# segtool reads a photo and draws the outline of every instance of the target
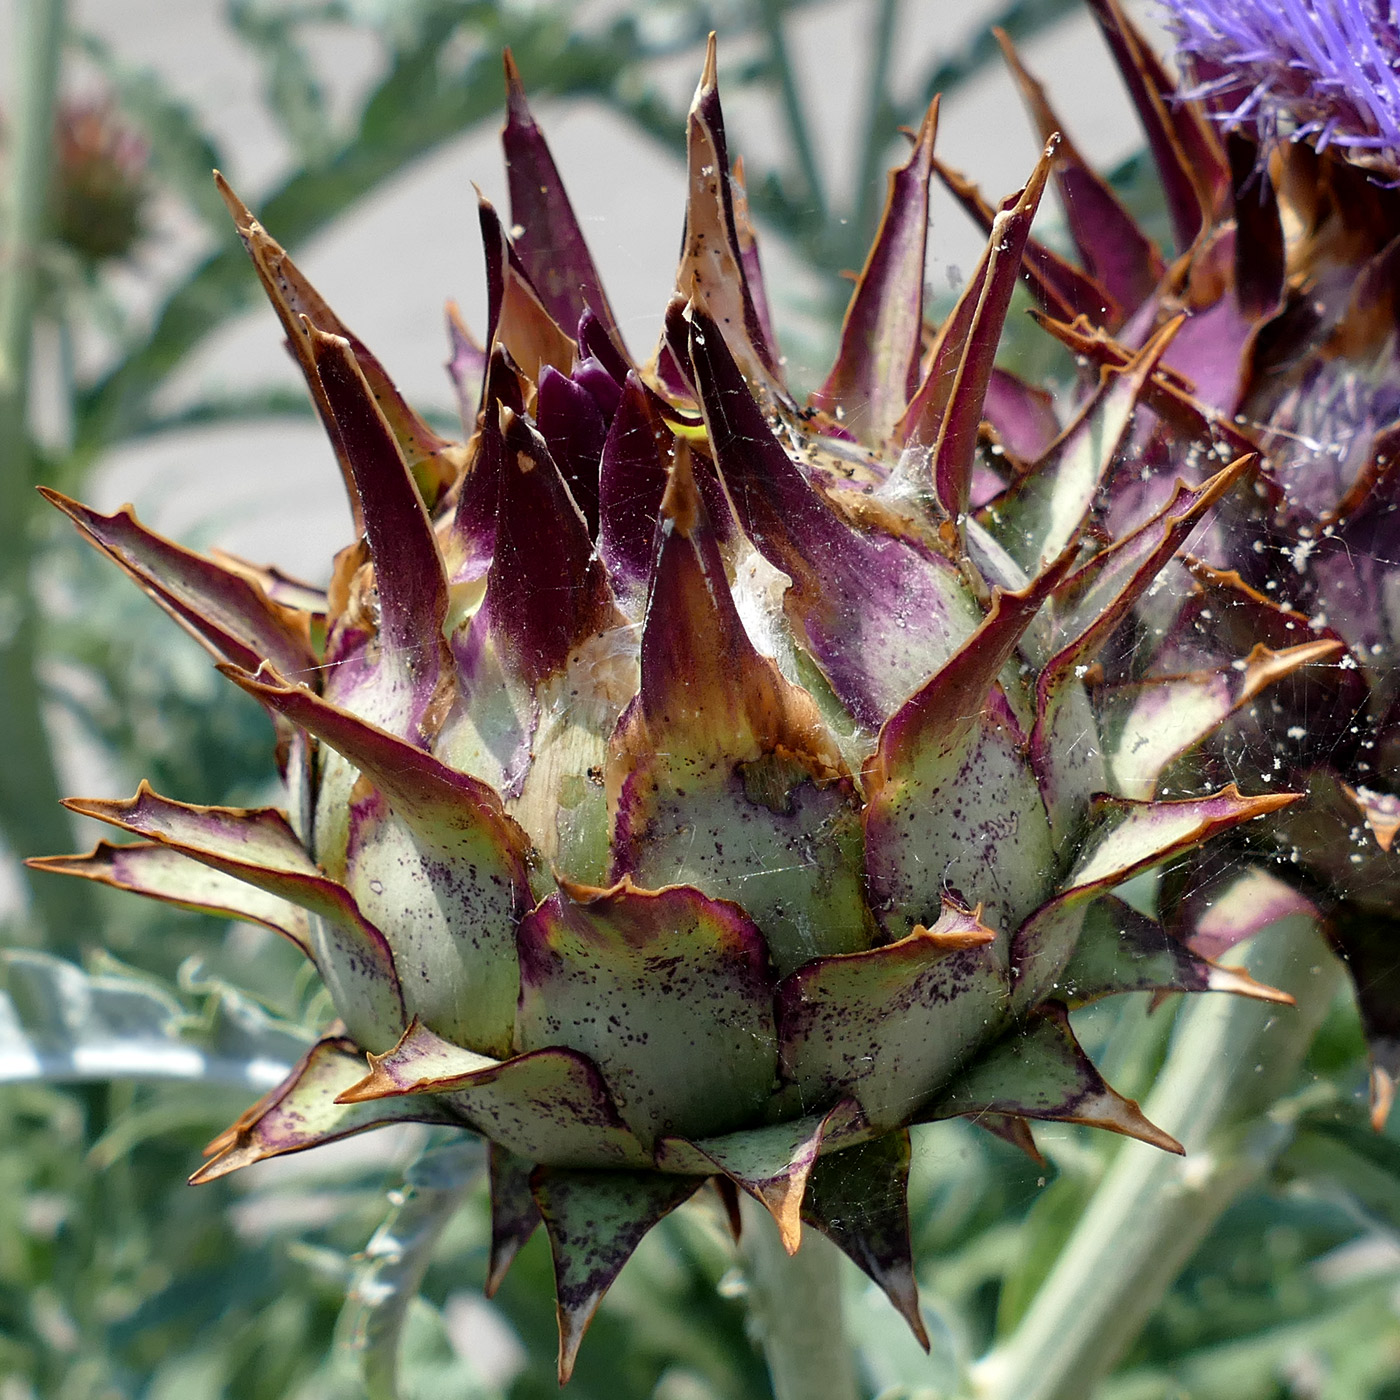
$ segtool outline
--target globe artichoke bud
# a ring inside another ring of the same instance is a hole
[[[324,594],[266,568],[194,554],[144,528],[128,508],[107,516],[49,492],[88,537],[211,650],[225,675],[268,708],[281,739],[289,811],[186,806],[143,788],[129,801],[74,801],[72,807],[142,838],[41,866],[267,925],[298,945],[319,971],[339,1017],[287,1081],[214,1140],[196,1181],[395,1120],[457,1125],[491,1140],[492,1287],[541,1221],[555,1260],[564,1378],[602,1294],[646,1231],[710,1180],[766,1205],[792,1251],[805,1223],[830,1237],[878,1282],[922,1338],[905,1206],[911,1125],[962,1114],[1027,1147],[1033,1119],[1089,1123],[1176,1148],[1101,1077],[1073,1037],[1066,1009],[1116,991],[1221,989],[1280,999],[1238,972],[1211,964],[1111,893],[1120,882],[1295,799],[1279,792],[1142,800],[1117,788],[1088,668],[1163,566],[1247,470],[1243,458],[1174,491],[1113,548],[1094,549],[1085,529],[1169,343],[1162,334],[1110,370],[1063,431],[1020,468],[993,517],[977,511],[993,467],[981,418],[1002,381],[992,362],[1055,148],[993,216],[987,252],[954,310],[925,344],[922,286],[937,104],[891,182],[884,218],[847,312],[835,366],[807,405],[793,398],[771,328],[756,245],[725,143],[712,44],[688,122],[689,194],[677,288],[655,358],[641,368],[628,355],[554,165],[508,59],[511,232],[481,203],[490,303],[484,348],[454,322],[452,367],[470,414],[466,445],[435,434],[231,190],[224,193],[335,448],[357,525]]]
[[[1170,262],[1067,141],[1057,170],[1079,266],[1029,242],[1025,264],[1045,325],[1092,365],[1124,365],[1157,335],[1172,333],[1134,429],[1137,450],[1105,490],[1104,519],[1111,536],[1130,530],[1184,481],[1199,485],[1219,459],[1254,445],[1264,454],[1259,472],[1232,492],[1175,581],[1137,609],[1137,628],[1108,649],[1107,675],[1149,754],[1234,711],[1189,783],[1241,772],[1308,790],[1311,799],[1266,827],[1286,886],[1259,868],[1240,882],[1236,857],[1216,852],[1182,879],[1181,919],[1202,947],[1217,950],[1291,908],[1321,912],[1352,970],[1373,1056],[1373,1118],[1384,1121],[1400,1069],[1400,995],[1394,972],[1400,885],[1400,687],[1400,472],[1400,406],[1397,317],[1400,306],[1400,200],[1396,110],[1400,31],[1387,10],[1366,0],[1328,0],[1267,10],[1244,0],[1167,0],[1188,81],[1178,88],[1114,0],[1090,0],[1147,132],[1179,253]],[[1177,698],[1182,676],[1218,675],[1216,699],[1189,721]],[[1045,130],[1059,126],[1044,92],[1005,45],[1031,112]],[[1313,656],[1259,701],[1257,687],[1286,655],[1309,645]],[[1153,783],[1125,762],[1114,773],[1128,791],[1147,796]],[[974,191],[954,177],[970,207],[986,215]],[[1174,711],[1189,733],[1158,721]]]

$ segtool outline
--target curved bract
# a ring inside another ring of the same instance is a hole
[[[402,1118],[457,1124],[492,1140],[493,1284],[541,1219],[555,1253],[565,1377],[589,1316],[645,1230],[715,1176],[767,1205],[794,1250],[805,1221],[830,1236],[881,1284],[921,1336],[903,1205],[911,1123],[966,1114],[1025,1144],[1034,1118],[1090,1123],[1176,1147],[1106,1085],[1075,1041],[1064,1008],[1120,989],[1269,991],[1212,966],[1107,892],[1124,880],[1294,799],[1236,790],[1156,802],[1117,780],[1087,676],[1108,636],[1246,466],[1219,462],[1209,479],[1183,483],[1109,550],[1087,531],[1096,497],[1121,458],[1169,337],[1107,369],[1080,414],[1002,480],[983,417],[1015,387],[992,360],[1054,149],[992,219],[992,243],[961,304],[927,345],[920,330],[933,112],[901,172],[847,318],[836,368],[807,406],[785,385],[743,202],[729,166],[712,47],[690,117],[690,192],[676,296],[655,358],[639,365],[622,343],[555,168],[510,65],[511,236],[483,202],[490,309],[484,346],[456,327],[453,365],[477,387],[465,445],[433,434],[247,209],[228,199],[335,445],[361,534],[340,556],[324,603],[245,565],[189,554],[121,512],[109,518],[55,496],[86,533],[211,650],[226,675],[267,707],[284,739],[291,814],[185,806],[143,789],[133,801],[72,804],[144,839],[47,867],[266,924],[294,941],[317,966],[340,1017],[289,1080],[217,1139],[196,1179]],[[1219,722],[1217,684],[1181,682],[1188,743]],[[1273,653],[1255,688],[1309,657]]]

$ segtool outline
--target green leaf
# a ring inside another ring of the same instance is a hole
[[[338,143],[324,96],[306,52],[297,39],[295,19],[252,0],[233,0],[227,11],[231,25],[253,51],[263,67],[266,103],[281,125],[304,167],[315,169],[326,163]]]
[[[391,1052],[370,1057],[370,1074],[345,1087],[340,1101],[361,1104],[442,1096],[492,1140],[529,1161],[581,1167],[639,1165],[649,1161],[647,1153],[620,1117],[599,1071],[583,1054],[553,1045],[499,1062],[446,1042],[415,1021]]]
[[[513,930],[517,919],[531,903],[527,879],[528,837],[505,813],[496,791],[373,724],[264,668],[257,677],[229,670],[236,683],[343,755],[378,789],[354,804],[345,880],[351,896],[369,920],[385,930],[400,974],[407,1011],[453,1041],[499,1057],[510,1051],[518,988]]]
[[[813,1170],[802,1217],[834,1242],[885,1292],[926,1352],[931,1342],[920,1310],[910,1239],[908,1186],[911,1145],[907,1129],[821,1157]]]
[[[485,1289],[487,1297],[494,1297],[517,1253],[530,1239],[541,1221],[529,1184],[533,1164],[492,1141],[488,1146],[491,1222],[491,1242]]]
[[[1203,842],[1211,836],[1297,801],[1296,795],[1272,793],[1246,797],[1231,783],[1218,792],[1200,798],[1143,802],[1106,798],[1098,804],[1098,820],[1065,886],[1066,893],[1079,893],[1113,886]]]
[[[442,1232],[478,1179],[486,1157],[480,1141],[459,1139],[429,1147],[412,1163],[392,1209],[367,1244],[351,1284],[341,1321],[339,1347],[355,1355],[369,1400],[397,1400],[399,1351],[405,1323]]]
[[[261,1092],[279,1083],[305,1051],[310,1038],[298,1028],[273,1020],[247,999],[225,992],[215,997],[201,1020],[188,1012],[168,985],[150,977],[114,972],[90,974],[73,964],[39,951],[11,949],[0,952],[5,987],[0,992],[0,1082],[38,1081],[52,1083],[136,1079],[172,1079],[240,1086]]]
[[[195,634],[214,655],[254,669],[266,659],[291,676],[314,675],[317,663],[304,634],[300,634],[287,609],[277,607],[255,582],[218,561],[194,552],[144,527],[129,506],[105,516],[49,488],[39,488],[47,501],[69,516],[87,540],[106,555],[180,624]]]
[[[845,1098],[826,1114],[817,1114],[694,1142],[690,1146],[768,1209],[776,1222],[785,1248],[791,1255],[799,1247],[801,1210],[808,1180],[821,1152],[836,1145],[842,1137],[854,1136],[866,1128],[856,1101]],[[657,1163],[667,1170],[666,1150],[669,1140],[663,1140]]]
[[[131,801],[69,800],[71,809],[153,839],[227,874],[296,904],[319,916],[311,925],[313,957],[337,1009],[359,1042],[371,1049],[396,1039],[404,1020],[402,996],[391,952],[380,931],[365,919],[344,887],[322,874],[281,812],[271,808],[245,809],[193,806],[162,798],[143,783]]]
[[[117,846],[101,840],[90,854],[82,856],[57,856],[38,858],[32,866],[43,871],[74,875],[188,908],[222,915],[228,918],[253,922],[278,932],[310,957],[310,931],[306,911],[291,902],[203,864],[181,852],[155,842]]]
[[[890,938],[904,938],[914,924],[936,919],[944,891],[954,891],[967,905],[980,905],[985,923],[999,935],[1003,961],[1012,935],[1053,890],[1058,863],[1046,810],[1014,715],[1000,691],[975,701],[975,722],[949,734],[934,732],[906,746],[875,788],[866,815],[867,866],[872,908]],[[919,696],[887,722],[881,742],[903,728]]]

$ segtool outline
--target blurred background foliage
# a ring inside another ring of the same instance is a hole
[[[416,1129],[375,1134],[192,1190],[184,1184],[202,1145],[268,1086],[327,1012],[295,954],[268,934],[42,876],[8,904],[0,1011],[0,1400],[246,1400],[355,1396],[524,1400],[556,1394],[549,1254],[537,1235],[491,1303],[482,1297],[489,1229],[478,1145]],[[186,398],[172,411],[164,392],[189,357],[260,295],[208,175],[226,154],[155,72],[131,69],[93,35],[64,28],[62,5],[21,0],[5,148],[4,379],[0,384],[0,710],[0,814],[10,885],[20,888],[14,857],[76,847],[61,809],[49,735],[74,744],[126,791],[143,775],[172,795],[215,804],[270,800],[276,785],[264,715],[214,675],[205,656],[33,500],[36,481],[78,494],[105,452],[180,426],[307,415],[303,398],[277,390]],[[693,52],[709,28],[750,39],[725,91],[768,90],[782,115],[782,160],[748,172],[750,204],[763,230],[779,233],[812,274],[814,322],[831,337],[880,210],[887,159],[930,95],[975,79],[996,54],[988,26],[897,100],[889,77],[902,19],[899,0],[869,0],[868,53],[851,56],[848,80],[860,85],[857,173],[847,200],[831,195],[784,31],[805,0],[658,0],[628,8],[533,0],[228,0],[225,35],[260,65],[265,105],[293,158],[258,206],[266,225],[293,250],[431,151],[501,113],[500,49],[510,45],[535,97],[589,97],[682,160],[683,112],[653,79],[669,58]],[[1372,1135],[1359,1106],[1366,1065],[1353,1007],[1341,997],[1316,1038],[1299,1084],[1273,1111],[1261,1170],[1209,1233],[1102,1394],[1112,1400],[1400,1400],[1400,1135]],[[890,1400],[965,1395],[967,1364],[1015,1327],[1121,1144],[1069,1127],[1043,1133],[1043,1165],[964,1122],[919,1130],[912,1221],[934,1352],[925,1358],[881,1295],[850,1269],[848,1301],[866,1394]],[[744,1282],[717,1197],[702,1195],[650,1235],[605,1302],[570,1388],[577,1400],[764,1400],[769,1381],[745,1320]],[[1168,1048],[1175,1009],[1126,1000],[1076,1017],[1085,1042],[1128,1093],[1146,1094]],[[154,200],[177,203],[204,249],[135,307],[119,293],[121,267],[146,236]],[[353,113],[332,111],[307,46],[324,26],[355,26],[381,49],[379,76]],[[1078,7],[1070,0],[1012,0],[999,20],[1018,39],[1036,35]],[[28,350],[36,327],[61,389],[46,429],[31,410]],[[60,105],[54,143],[47,128],[69,64],[101,75],[99,101]],[[1114,173],[1119,190],[1151,222],[1153,184],[1135,158]],[[1012,353],[1056,363],[1025,328]],[[75,343],[97,338],[105,352],[80,372]]]

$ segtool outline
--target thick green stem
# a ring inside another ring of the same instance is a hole
[[[743,1252],[749,1277],[749,1307],[765,1351],[776,1400],[857,1400],[853,1361],[843,1319],[840,1252],[830,1242],[809,1228],[796,1255],[786,1254],[773,1219],[747,1196],[743,1200]]]
[[[36,671],[39,619],[30,583],[35,506],[33,453],[28,435],[29,373],[38,290],[38,265],[48,201],[55,103],[64,21],[64,0],[26,0],[17,7],[15,102],[12,115],[5,225],[0,244],[0,734],[4,735],[5,761],[0,766],[0,830],[12,852],[20,857],[70,849],[73,829],[59,804],[60,790],[42,714],[41,694]],[[36,875],[29,880],[34,911],[55,946],[72,950],[86,930],[90,899],[81,882]]]
[[[1187,1155],[1178,1158],[1133,1141],[1123,1144],[1047,1279],[1010,1339],[984,1359],[977,1369],[977,1393],[986,1400],[1084,1400],[1120,1359],[1198,1245],[1229,1204],[1263,1176],[1289,1138],[1288,1124],[1268,1114],[1269,1105],[1295,1081],[1302,1058],[1338,986],[1341,971],[1308,919],[1291,919],[1266,930],[1248,949],[1243,962],[1254,977],[1293,994],[1295,1009],[1220,994],[1201,998],[1179,1016],[1171,1051],[1144,1111],[1183,1143]]]

